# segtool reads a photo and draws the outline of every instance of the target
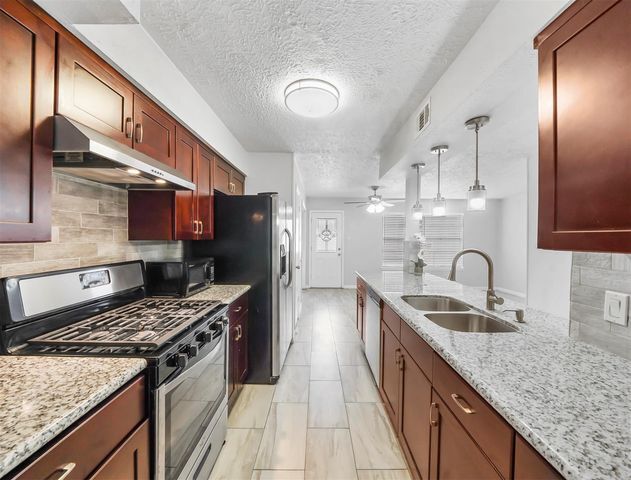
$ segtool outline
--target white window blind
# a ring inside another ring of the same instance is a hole
[[[427,216],[423,218],[423,233],[426,239],[427,243],[425,260],[432,269],[446,270],[450,269],[453,258],[463,247],[463,215],[447,215],[440,217]]]
[[[383,216],[383,253],[382,268],[386,269],[403,268],[404,249],[405,229],[405,216],[402,214],[388,214]]]

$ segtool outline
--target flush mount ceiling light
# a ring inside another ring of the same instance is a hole
[[[478,141],[479,129],[488,123],[490,119],[488,116],[480,116],[469,119],[465,123],[465,127],[471,130],[475,130],[476,139],[475,154],[475,180],[473,185],[469,187],[467,194],[468,203],[466,208],[470,211],[482,211],[486,209],[486,199],[487,193],[484,185],[480,184],[478,176],[479,165],[478,150]]]
[[[339,92],[336,87],[329,83],[318,79],[301,79],[288,85],[284,93],[285,99],[285,103],[288,109],[299,115],[312,118],[322,117],[332,113],[338,108],[339,102]]]
[[[421,203],[421,174],[420,170],[426,166],[425,162],[420,162],[411,165],[411,167],[415,169],[417,178],[416,181],[416,201],[412,208],[412,215],[415,220],[422,220],[423,216],[423,207]]]
[[[432,212],[432,216],[445,216],[446,212],[446,202],[445,198],[441,196],[440,189],[441,154],[449,150],[447,145],[439,145],[431,148],[431,153],[437,155],[437,176],[438,180],[437,185],[437,194],[433,201]]]

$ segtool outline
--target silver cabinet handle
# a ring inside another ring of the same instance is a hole
[[[136,143],[142,143],[143,141],[143,133],[144,135],[142,123],[137,123],[136,126]]]
[[[70,462],[59,467],[50,475],[45,480],[62,480],[66,478],[74,469],[77,464]]]
[[[126,138],[130,138],[132,137],[133,129],[133,122],[131,117],[126,117],[125,122],[125,136]]]
[[[236,313],[240,312],[242,310],[242,306],[240,306],[234,309],[235,314]]]
[[[200,229],[199,233],[202,234],[203,234],[204,229],[203,225],[203,221],[199,221],[200,225]]]
[[[474,414],[477,412],[473,408],[469,406],[465,399],[457,394],[453,393],[451,396],[456,405],[467,414]]]

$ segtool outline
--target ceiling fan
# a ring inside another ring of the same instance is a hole
[[[406,200],[403,198],[382,198],[382,196],[377,194],[377,190],[381,187],[377,186],[370,186],[369,188],[373,190],[372,194],[368,196],[368,201],[362,202],[343,202],[346,204],[357,204],[357,208],[365,206],[367,211],[370,213],[380,213],[384,211],[386,207],[390,207],[394,206],[394,203],[399,203]]]

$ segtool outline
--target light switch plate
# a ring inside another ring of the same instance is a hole
[[[629,307],[629,301],[630,295],[611,291],[606,291],[605,295],[604,314],[604,319],[610,322],[624,326],[626,326],[628,321]]]

